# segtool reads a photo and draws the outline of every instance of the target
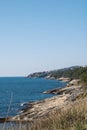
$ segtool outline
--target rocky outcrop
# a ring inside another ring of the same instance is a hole
[[[69,82],[70,80],[70,78],[66,77],[68,78],[62,77],[57,79],[64,82]]]
[[[66,84],[68,85],[62,88],[57,88],[50,90],[42,92],[45,94],[59,94],[57,95],[70,94],[74,93],[81,90],[79,88],[82,86],[78,85],[77,84],[79,80],[73,80],[68,83]]]
[[[33,121],[35,119],[40,118],[47,114],[51,111],[55,109],[57,109],[62,108],[66,103],[67,105],[67,103],[69,96],[67,93],[65,96],[55,96],[51,98],[45,99],[44,100],[31,103],[29,103],[29,107],[27,107],[27,108],[23,110],[21,114],[13,117],[9,119],[12,121],[24,121],[22,122],[26,121],[24,122],[29,121]]]
[[[0,122],[5,122],[3,121],[7,122],[9,121],[13,122],[11,121],[15,122],[13,121],[20,122],[27,122],[25,121],[31,122],[35,120],[36,119],[42,118],[42,117],[46,115],[53,110],[58,109],[60,109],[64,107],[70,103],[71,102],[75,101],[79,94],[80,95],[82,91],[81,88],[82,87],[77,85],[79,84],[76,84],[77,81],[75,79],[75,84],[74,86],[74,81],[72,86],[71,84],[72,82],[70,82],[70,86],[69,85],[63,88],[58,88],[51,90],[43,92],[43,93],[47,94],[46,93],[58,94],[56,96],[46,99],[40,101],[27,103],[27,107],[23,109],[22,108],[22,112],[20,114],[13,117],[0,119]]]

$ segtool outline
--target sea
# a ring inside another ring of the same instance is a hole
[[[9,116],[14,116],[20,113],[24,107],[28,107],[26,105],[30,102],[36,101],[48,98],[56,95],[53,94],[44,94],[43,92],[47,90],[53,89],[59,87],[63,87],[67,84],[64,82],[63,82],[56,80],[50,80],[42,78],[34,78],[18,77],[0,77],[0,118],[1,118]]]

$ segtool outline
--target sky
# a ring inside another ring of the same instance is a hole
[[[44,71],[58,69],[76,65],[83,65],[81,66],[87,65],[87,57],[86,59],[87,53],[87,0],[1,0],[0,3],[0,76],[26,76],[30,73],[41,71]]]

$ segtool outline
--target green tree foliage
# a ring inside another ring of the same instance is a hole
[[[83,84],[87,85],[87,67],[68,67],[70,68],[61,69],[47,72],[46,71],[42,72],[37,72],[29,75],[28,77],[33,78],[31,77],[44,78],[48,76],[53,77],[56,79],[61,78],[59,77],[63,77],[67,78],[67,77],[71,79],[71,80],[74,79],[80,79]]]
[[[87,72],[84,72],[80,77],[81,81],[84,85],[87,85]]]
[[[65,77],[65,78],[68,77],[71,79],[79,79],[84,72],[84,75],[87,75],[87,67],[77,67],[79,68],[75,68],[71,69],[72,68],[62,70],[54,71],[52,72],[52,76],[56,78]],[[82,77],[83,77],[83,76],[82,75]],[[86,79],[86,76],[85,77]]]

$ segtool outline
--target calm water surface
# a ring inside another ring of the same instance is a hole
[[[23,106],[21,105],[25,102],[29,102],[43,99],[50,97],[54,96],[52,95],[54,94],[44,94],[41,92],[58,87],[62,87],[66,85],[67,84],[59,81],[53,80],[48,80],[41,78],[35,79],[33,78],[31,79],[23,77],[0,77],[0,117],[4,117],[8,115],[11,116],[18,114]],[[8,111],[9,109],[9,113]]]

